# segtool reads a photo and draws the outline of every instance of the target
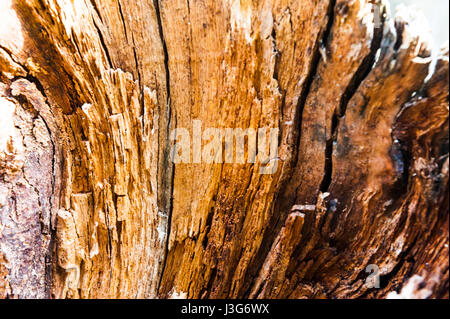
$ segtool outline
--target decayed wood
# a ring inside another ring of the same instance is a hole
[[[375,1],[381,10],[373,10],[373,1],[339,0],[295,1],[267,0],[259,1],[225,0],[186,1],[10,0],[1,3],[5,18],[0,24],[0,229],[0,297],[57,298],[321,298],[448,297],[448,158],[448,49],[442,51],[433,74],[426,80],[432,55],[414,13],[405,10],[390,18],[385,1]],[[171,163],[169,133],[176,128],[193,129],[193,120],[200,120],[203,128],[280,128],[278,170],[273,174],[260,174],[261,163],[247,164]],[[381,287],[373,290],[366,283],[368,265],[379,266]]]

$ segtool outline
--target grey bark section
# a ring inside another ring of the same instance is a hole
[[[44,115],[48,107],[42,94],[37,90],[35,85],[24,79],[19,79],[9,86],[2,83],[0,87],[0,99],[3,109],[8,108],[12,121],[10,128],[11,135],[6,142],[5,149],[0,150],[0,255],[3,259],[3,265],[7,271],[7,281],[10,287],[3,287],[3,297],[10,298],[49,298],[49,285],[47,274],[49,259],[49,250],[51,227],[51,209],[53,204],[54,184],[54,160],[55,150],[50,131]]]

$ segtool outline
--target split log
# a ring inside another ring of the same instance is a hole
[[[405,8],[392,18],[385,1],[328,0],[313,1],[175,0],[132,1],[126,0],[6,0],[1,2],[0,46],[0,298],[380,298],[391,297],[448,298],[449,232],[449,148],[448,49],[443,49],[431,74],[431,49],[419,16]],[[190,158],[189,164],[171,162],[171,132],[176,129],[196,130],[195,120],[205,128],[279,128],[278,155],[268,162],[277,164],[273,174],[260,174],[267,163],[202,163]],[[380,287],[370,286],[368,269],[376,269]]]

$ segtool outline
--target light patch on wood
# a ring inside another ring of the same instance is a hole
[[[11,102],[5,98],[1,97],[0,100],[0,152],[4,152],[8,153],[12,150],[10,148],[9,151],[7,145],[15,140],[11,138],[14,136],[14,122],[13,117],[15,110],[15,105]]]
[[[248,43],[250,43],[253,41],[252,34],[252,16],[251,5],[249,4],[243,6],[242,4],[247,2],[240,0],[231,0],[230,7],[231,5],[231,25],[233,30],[240,30],[244,32],[245,38]]]

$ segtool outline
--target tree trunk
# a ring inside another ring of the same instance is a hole
[[[146,0],[1,0],[0,33],[0,298],[382,298],[386,297],[449,298],[449,149],[448,48],[441,52],[434,72],[427,78],[432,56],[419,17],[405,9],[392,18],[387,14],[385,1],[318,0],[313,1],[251,0]],[[253,163],[208,163],[189,158],[187,163],[173,163],[171,154],[173,129],[185,129],[192,134],[197,128],[195,120],[205,128],[278,128],[278,156]],[[273,164],[272,174],[260,173]]]

